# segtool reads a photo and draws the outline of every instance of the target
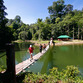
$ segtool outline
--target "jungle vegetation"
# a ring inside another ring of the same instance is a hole
[[[32,24],[27,24],[23,23],[22,19],[21,21],[21,16],[17,15],[16,16],[14,19],[10,19],[6,18],[7,13],[4,11],[7,9],[4,5],[4,1],[2,0],[0,0],[0,46],[3,47],[4,47],[5,44],[10,42],[16,40],[20,39],[24,41],[27,40],[49,40],[51,36],[52,37],[55,39],[57,39],[58,36],[63,35],[67,35],[73,38],[74,39],[81,39],[82,41],[83,37],[83,9],[79,10],[73,10],[73,5],[69,4],[65,4],[64,0],[60,0],[54,1],[52,5],[47,8],[50,15],[46,17],[47,18],[43,20],[42,18],[38,18],[36,23]]]

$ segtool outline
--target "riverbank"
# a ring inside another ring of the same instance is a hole
[[[55,46],[70,45],[79,44],[83,44],[83,40],[74,40],[66,41],[62,41],[54,40],[55,44]],[[43,45],[44,44],[48,45],[49,40],[40,40],[42,41],[34,40],[27,40],[24,42],[30,42],[37,46],[39,46],[41,43]],[[16,42],[21,43],[25,41],[19,40],[16,41],[13,42]]]
[[[72,45],[79,44],[83,44],[83,40],[74,40],[70,41],[62,41],[58,43],[55,43],[56,46],[67,45]]]
[[[83,44],[83,40],[76,40],[66,41],[62,41],[54,40],[55,44],[55,46],[68,45],[81,44]],[[35,44],[33,45],[39,46],[40,44],[44,44],[48,45],[49,40],[48,42],[47,40],[45,41],[34,41],[30,40],[29,42],[31,42]]]

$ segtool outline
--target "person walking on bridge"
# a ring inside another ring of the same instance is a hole
[[[42,53],[42,47],[43,47],[41,43],[39,47],[40,53]]]
[[[32,56],[34,48],[33,48],[31,44],[28,50],[29,50],[31,60],[30,61],[33,59],[33,56]]]
[[[46,46],[44,43],[43,48],[45,51]]]

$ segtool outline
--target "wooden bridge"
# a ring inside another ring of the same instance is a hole
[[[37,60],[49,49],[49,45],[44,49],[46,50],[42,50],[42,53],[39,53],[33,56],[33,60],[31,61],[30,62],[30,58],[20,63],[15,66],[16,70],[16,75],[23,71],[25,68],[29,68],[30,64],[31,65]]]

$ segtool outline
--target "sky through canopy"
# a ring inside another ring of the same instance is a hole
[[[49,17],[48,8],[48,6],[52,6],[53,2],[58,0],[4,0],[4,4],[7,8],[6,12],[8,13],[7,18],[10,19],[14,19],[16,15],[19,15],[20,16],[22,21],[27,24],[31,24],[37,22],[37,19],[40,18],[44,20],[46,17]],[[66,5],[69,4],[73,5],[73,9],[82,10],[83,6],[83,0],[64,0]]]

